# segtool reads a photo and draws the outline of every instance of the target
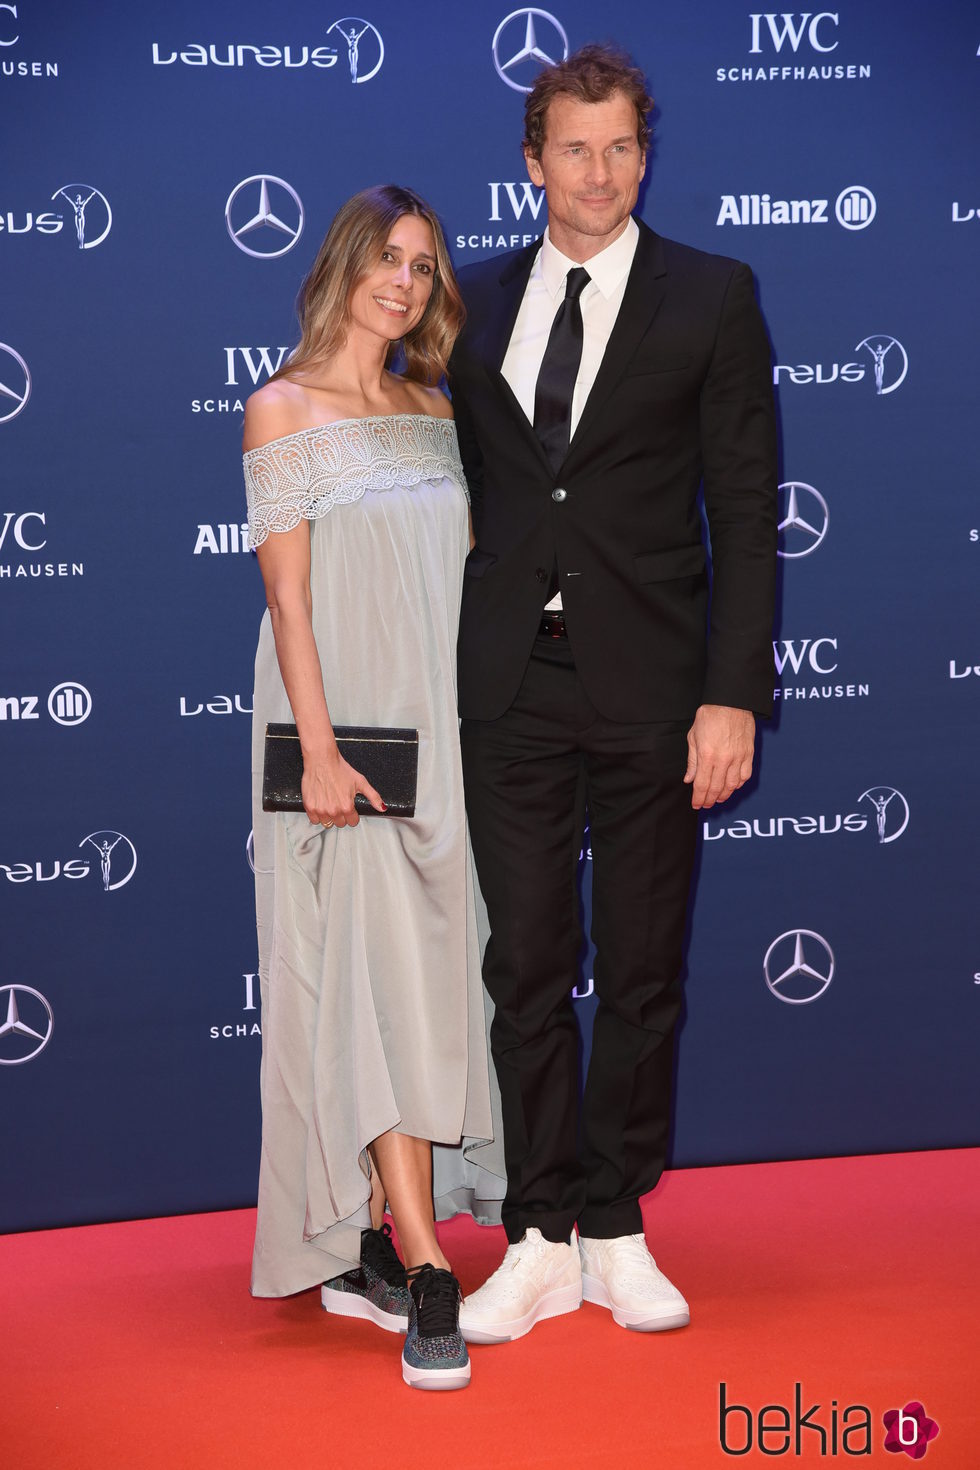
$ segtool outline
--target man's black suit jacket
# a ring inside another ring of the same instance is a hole
[[[494,720],[512,704],[526,667],[556,562],[574,661],[587,694],[602,716],[625,722],[689,719],[703,702],[771,712],[774,685],[772,643],[776,534],[776,451],[770,351],[747,266],[663,239],[639,221],[640,236],[620,311],[566,458],[556,476],[500,369],[538,246],[476,264],[459,274],[468,316],[448,368],[463,463],[472,498],[476,545],[466,561],[459,639],[459,704],[462,717]],[[712,550],[710,599],[698,496],[701,480]]]

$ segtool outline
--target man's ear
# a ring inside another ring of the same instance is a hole
[[[529,177],[535,186],[540,188],[544,188],[544,177],[539,160],[525,147],[524,152],[525,163]]]

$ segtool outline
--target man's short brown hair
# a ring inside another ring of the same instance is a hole
[[[634,65],[626,53],[610,45],[591,43],[582,47],[562,62],[541,71],[526,99],[524,149],[530,156],[540,159],[545,138],[546,116],[549,105],[556,96],[566,95],[583,102],[595,103],[604,101],[619,91],[633,104],[636,112],[638,141],[642,152],[648,149],[651,133],[648,117],[654,105],[653,99],[646,91],[646,79],[641,69]]]

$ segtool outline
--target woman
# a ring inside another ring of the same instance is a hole
[[[487,1051],[458,745],[454,666],[462,567],[468,545],[467,499],[449,402],[436,386],[462,319],[462,306],[437,218],[414,192],[390,184],[356,194],[335,217],[300,295],[301,341],[288,362],[245,405],[244,460],[251,542],[256,549],[268,599],[256,659],[253,755],[256,884],[263,1014],[263,1137],[252,1291],[274,1297],[320,1284],[325,1308],[408,1333],[402,1359],[404,1381],[421,1388],[465,1387],[471,1369],[458,1326],[459,1287],[434,1233],[431,1145],[491,1138]],[[360,792],[380,813],[382,797],[338,752],[333,723],[419,728],[418,792],[415,818],[358,817],[353,798]],[[295,721],[303,755],[303,814],[265,814],[260,807],[263,737],[267,721]],[[382,1223],[386,1198],[396,1224],[408,1276]],[[388,368],[400,344],[405,373]]]

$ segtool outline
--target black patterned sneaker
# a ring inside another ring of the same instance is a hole
[[[411,1302],[408,1333],[402,1355],[403,1380],[411,1387],[430,1390],[451,1390],[466,1387],[470,1380],[470,1364],[466,1345],[459,1331],[458,1319],[461,1296],[458,1281],[450,1271],[435,1268],[429,1263],[411,1270],[410,1296]]]
[[[361,1261],[358,1267],[326,1282],[321,1289],[322,1307],[329,1313],[368,1320],[390,1332],[407,1332],[411,1299],[406,1280],[405,1270],[392,1243],[390,1226],[385,1224],[379,1229],[364,1229],[361,1233]]]

